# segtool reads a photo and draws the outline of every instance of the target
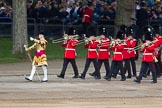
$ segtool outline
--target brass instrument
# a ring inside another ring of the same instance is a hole
[[[87,44],[88,42],[92,41],[90,38],[84,37],[84,39],[78,42],[80,43],[77,44],[83,44],[83,43]]]
[[[157,39],[153,41],[147,41],[146,43],[142,43],[134,48],[134,50],[143,49],[147,44],[150,45],[156,42],[157,41],[159,41]]]
[[[110,43],[110,47],[111,47],[116,44],[121,43],[124,45],[125,45],[126,40],[114,39],[112,39]]]
[[[52,43],[57,43],[64,42],[64,41],[69,39],[76,38],[76,39],[80,36],[78,35],[72,35],[64,34],[63,38],[55,39],[57,40],[52,40]]]
[[[158,59],[154,56],[153,55],[154,62],[157,63],[158,61]]]
[[[93,40],[96,40],[97,42],[102,38],[99,36],[95,37],[91,37],[87,38],[88,37],[84,36],[84,39],[80,40],[78,44],[84,44],[82,43],[86,44]]]

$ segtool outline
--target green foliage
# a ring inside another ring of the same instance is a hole
[[[0,63],[9,63],[18,62],[29,61],[28,57],[27,57],[26,53],[22,54],[14,55],[12,53],[12,39],[10,38],[0,38]],[[47,50],[46,49],[47,55],[48,60],[61,59],[63,59],[64,53],[64,48],[61,47],[61,43],[55,44],[54,44],[50,41],[48,41]],[[85,59],[86,55],[87,49],[85,49],[83,44],[79,44],[81,45],[78,45],[76,49],[77,53],[77,58],[80,59]],[[34,50],[30,52],[32,57],[33,57],[35,52]],[[29,42],[29,46],[33,44],[33,42]]]

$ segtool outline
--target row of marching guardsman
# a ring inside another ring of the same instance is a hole
[[[125,81],[126,79],[126,73],[128,70],[127,78],[131,78],[133,76],[137,76],[136,73],[135,55],[136,56],[135,50],[140,49],[143,53],[143,54],[140,73],[139,76],[133,81],[140,83],[142,79],[144,73],[149,69],[151,70],[153,78],[153,83],[157,83],[157,74],[161,75],[157,71],[156,73],[155,66],[159,66],[154,61],[155,55],[158,59],[159,55],[160,57],[159,53],[155,53],[160,46],[162,42],[162,38],[157,33],[153,40],[153,36],[145,36],[145,41],[144,43],[137,46],[137,40],[132,37],[131,34],[127,35],[121,35],[125,38],[123,40],[119,39],[110,39],[106,37],[104,33],[105,29],[104,27],[103,29],[103,33],[101,33],[99,37],[96,38],[94,35],[89,35],[89,37],[85,37],[84,41],[85,43],[84,47],[88,49],[85,66],[83,71],[82,71],[81,75],[79,75],[78,68],[75,61],[76,57],[76,47],[79,43],[79,42],[75,37],[78,35],[68,34],[70,35],[64,34],[65,39],[61,46],[65,48],[64,56],[64,60],[63,67],[59,75],[56,75],[60,78],[64,78],[65,76],[66,69],[68,65],[69,61],[71,63],[74,71],[74,75],[73,78],[78,78],[85,79],[85,77],[91,62],[93,62],[95,70],[94,72],[89,74],[92,76],[96,79],[101,79],[100,70],[103,62],[105,67],[106,71],[104,78],[105,79],[109,81],[110,81],[112,77],[116,78],[117,74],[118,74],[120,70],[121,80],[121,81]],[[36,48],[36,52],[32,63],[32,68],[31,73],[29,77],[25,77],[26,80],[32,81],[34,75],[36,71],[36,67],[41,65],[44,72],[44,77],[42,81],[42,82],[46,82],[48,81],[47,74],[47,61],[45,51],[46,46],[47,42],[42,34],[39,35],[40,40],[37,40],[32,38],[29,39],[35,42],[30,48],[25,47],[25,50],[28,51],[34,48]],[[110,68],[109,61],[110,55],[110,51],[113,51],[112,61],[111,66],[111,70]],[[131,63],[133,73],[131,72],[130,65],[130,61]],[[123,64],[123,60],[124,62],[124,67]],[[55,43],[55,41],[52,42]]]
[[[69,62],[71,63],[74,71],[74,75],[73,78],[78,78],[85,79],[86,75],[87,72],[91,62],[93,62],[93,63],[95,70],[93,73],[88,73],[96,79],[101,79],[100,69],[101,69],[102,64],[103,62],[106,70],[106,72],[104,78],[105,79],[109,81],[111,81],[111,77],[117,78],[116,77],[119,72],[120,72],[121,77],[121,81],[125,81],[127,79],[125,78],[130,78],[133,76],[137,78],[133,81],[140,83],[144,74],[146,73],[148,69],[152,72],[153,82],[153,83],[157,83],[157,76],[161,76],[160,69],[160,63],[158,63],[157,58],[160,58],[160,53],[159,49],[162,42],[162,37],[157,34],[157,32],[155,37],[152,36],[152,34],[147,34],[143,37],[145,37],[145,42],[137,46],[137,40],[133,38],[131,34],[122,34],[123,38],[122,40],[118,38],[114,40],[115,39],[110,39],[105,36],[105,28],[103,28],[103,31],[98,38],[93,35],[89,35],[89,38],[85,37],[84,41],[85,43],[84,47],[88,49],[85,66],[84,65],[84,69],[81,74],[82,75],[79,75],[78,70],[75,59],[76,57],[76,53],[75,49],[78,43],[78,40],[76,40],[74,35],[70,36],[69,35],[69,39],[65,40],[61,46],[65,47],[64,60],[63,67],[61,73],[57,76],[60,78],[64,78],[66,69]],[[136,70],[136,64],[135,62],[136,52],[139,48],[143,54],[141,66],[140,73],[137,77]],[[113,51],[112,59],[111,68],[110,67],[109,61],[110,55],[110,51]],[[131,70],[131,66],[132,68],[132,73]],[[124,75],[126,75],[127,72],[127,77]]]

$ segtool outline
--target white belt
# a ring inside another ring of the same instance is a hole
[[[69,48],[64,49],[67,50],[71,50],[75,51],[75,49]]]
[[[89,15],[85,15],[83,16],[90,17]]]
[[[154,55],[151,53],[143,53],[143,55]]]
[[[123,49],[133,50],[135,48],[125,48]]]
[[[41,50],[37,50],[38,54],[40,51]]]
[[[120,52],[114,52],[114,54],[123,54]]]
[[[99,51],[109,51],[106,49],[99,49]]]
[[[96,51],[96,49],[88,49],[88,51]]]

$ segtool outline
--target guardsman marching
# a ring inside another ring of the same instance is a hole
[[[60,74],[58,75],[57,76],[57,77],[62,78],[64,78],[65,74],[65,72],[69,63],[70,62],[73,68],[74,72],[74,76],[71,78],[78,78],[79,76],[78,70],[75,59],[76,57],[76,51],[75,49],[78,43],[78,40],[75,39],[75,31],[72,27],[69,31],[69,36],[67,36],[68,39],[63,42],[62,47],[66,48],[65,49],[64,56],[64,61],[62,70]]]
[[[99,40],[96,40],[99,42],[98,47],[98,64],[99,72],[100,74],[100,70],[103,62],[105,67],[106,73],[106,74],[104,78],[107,79],[108,73],[110,72],[110,68],[109,61],[110,55],[109,48],[110,42],[109,37],[108,39],[105,35],[107,34],[105,34],[106,32],[104,27],[103,30],[103,31],[100,36]],[[90,73],[91,76],[95,76],[96,73],[94,72],[95,73]]]
[[[130,61],[133,73],[133,76],[136,77],[136,66],[135,57],[137,56],[136,53],[135,49],[134,49],[137,44],[137,40],[135,38],[134,39],[132,35],[129,35],[128,37],[130,40],[130,50],[129,48]]]
[[[47,41],[45,39],[43,34],[39,34],[39,40],[37,39],[35,39],[31,37],[30,38],[31,41],[34,41],[34,43],[31,47],[27,48],[28,47],[24,46],[26,51],[29,51],[33,49],[36,49],[35,55],[32,62],[32,68],[31,73],[29,77],[25,77],[26,80],[32,81],[33,79],[34,74],[35,74],[37,66],[38,67],[42,67],[44,73],[44,77],[42,81],[42,82],[46,82],[48,81],[47,74],[47,64],[48,66],[47,62],[46,51]]]
[[[130,46],[130,39],[129,38],[125,36],[124,40],[124,44],[122,45],[124,45],[124,49],[122,53],[123,53],[124,69],[124,72],[125,74],[128,69],[128,74],[127,78],[131,78],[132,77],[130,65],[130,56],[129,52]]]
[[[142,78],[145,71],[149,68],[151,70],[153,79],[153,83],[157,83],[157,79],[156,74],[154,62],[153,51],[154,53],[155,48],[154,44],[152,44],[151,40],[152,42],[152,35],[150,34],[151,35],[146,35],[145,38],[146,42],[142,45],[142,50],[143,54],[141,67],[140,72],[138,78],[137,76],[135,80],[134,81],[134,82],[141,83]]]
[[[157,77],[160,77],[161,76],[161,72],[159,71],[161,71],[160,66],[161,68],[161,47],[162,41],[162,37],[158,35],[160,34],[156,33],[154,38],[153,43],[155,47],[154,55],[156,60],[155,63],[156,71]]]
[[[83,79],[85,79],[85,77],[91,62],[93,62],[95,70],[96,75],[95,79],[100,79],[101,78],[99,72],[98,68],[97,57],[98,57],[96,47],[97,49],[98,42],[96,40],[94,35],[92,35],[88,38],[88,42],[85,44],[85,48],[89,49],[88,50],[88,52],[86,58],[86,63],[84,68],[83,73],[82,72],[80,78]]]
[[[154,40],[158,40],[156,42],[156,49],[154,50],[156,50],[158,54],[157,53],[157,58],[158,62],[157,62],[159,65],[160,69],[160,73],[162,76],[162,70],[161,57],[162,43],[162,36],[159,35],[158,32],[156,32]]]
[[[126,79],[123,69],[123,54],[122,53],[124,49],[124,44],[123,46],[120,40],[121,39],[116,39],[115,42],[111,43],[111,50],[114,50],[112,61],[111,67],[111,71],[108,73],[107,80],[110,81],[113,73],[113,76],[115,79],[120,69],[121,75],[121,81],[125,81]]]

